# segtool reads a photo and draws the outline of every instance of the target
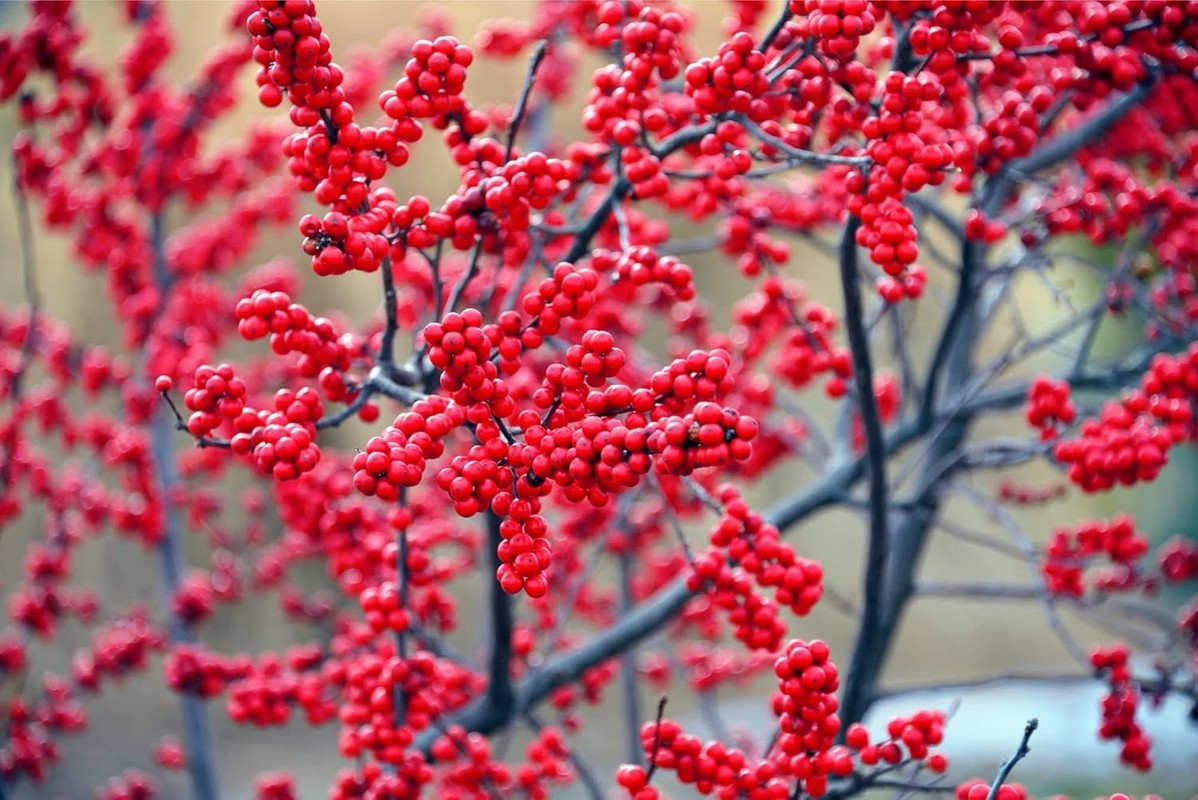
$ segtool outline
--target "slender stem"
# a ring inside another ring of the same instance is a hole
[[[867,169],[874,161],[868,156],[846,156],[834,154],[820,153],[793,147],[781,139],[767,132],[755,123],[745,117],[739,120],[745,126],[747,130],[759,139],[787,156],[792,161],[802,164],[811,164],[819,166],[840,165],[848,165],[862,170]]]
[[[528,102],[535,80],[535,75],[547,53],[548,40],[541,40],[535,46],[524,83],[512,118],[508,128],[507,143],[505,151],[504,162],[510,161],[518,132],[527,112]]]
[[[840,274],[844,305],[844,317],[853,363],[858,405],[865,431],[869,511],[869,533],[866,569],[864,574],[862,615],[852,659],[853,668],[846,679],[843,706],[846,719],[859,719],[867,702],[867,682],[857,668],[874,657],[882,615],[882,607],[885,591],[884,581],[889,548],[888,511],[888,492],[886,474],[886,451],[881,422],[873,387],[872,363],[868,335],[864,326],[865,315],[860,288],[855,235],[861,221],[856,216],[851,216],[845,226],[840,246]]]
[[[1039,723],[1037,718],[1032,718],[1027,723],[1017,750],[1011,758],[1003,762],[994,782],[991,787],[986,800],[996,800],[1001,787],[1008,777],[1016,764],[1030,753],[1029,740],[1038,727]]]
[[[769,50],[775,40],[793,16],[789,4],[784,4],[781,12],[779,16],[757,46],[757,49],[764,53]]]
[[[651,780],[658,767],[657,758],[660,748],[660,728],[664,717],[664,713],[668,700],[668,695],[662,695],[658,703],[655,720],[654,739],[652,747],[648,756],[648,767],[646,775],[646,781]]]
[[[591,241],[607,221],[616,205],[624,199],[632,189],[632,183],[624,176],[620,176],[613,184],[598,206],[578,231],[570,248],[561,260],[572,264],[587,254]],[[657,157],[662,158],[687,145],[698,140],[715,129],[717,122],[712,121],[702,125],[696,125],[677,132],[664,141],[654,152]]]

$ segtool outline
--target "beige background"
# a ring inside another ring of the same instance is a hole
[[[1136,780],[1116,767],[1115,745],[1093,746],[1098,704],[1093,695],[1021,691],[975,697],[959,693],[933,701],[940,707],[966,697],[949,735],[959,736],[962,769],[988,775],[1015,743],[1022,719],[1037,713],[1043,722],[1035,755],[1019,771],[1030,780],[1041,772],[1041,790],[1087,792],[1154,787],[1181,798],[1193,784],[1198,737],[1180,739],[1182,709],[1169,709],[1161,751],[1174,754],[1150,780]],[[1067,656],[1047,630],[1037,604],[928,601],[914,605],[887,675],[897,684],[977,677],[1010,671],[1047,672],[1069,668]],[[177,708],[156,667],[151,672],[90,701],[91,731],[63,741],[64,758],[40,789],[23,783],[16,797],[90,797],[90,788],[129,765],[151,770],[150,748],[161,733],[177,731]],[[219,704],[214,708],[223,786],[229,798],[248,797],[255,773],[282,768],[296,772],[304,797],[322,797],[340,761],[335,757],[335,726],[260,732],[231,725]],[[80,271],[63,236],[39,228],[36,238],[37,276],[49,315],[69,323],[82,341],[113,343],[114,329],[100,277]],[[1092,500],[1076,498],[1017,515],[1030,535],[1041,541],[1051,528],[1086,514],[1107,514],[1131,502],[1149,508],[1143,524],[1156,535],[1183,529],[1172,508],[1178,492],[1193,482],[1188,470],[1174,468],[1151,489]],[[803,554],[825,562],[829,586],[852,602],[858,599],[863,525],[858,514],[837,512],[821,515],[791,534]],[[148,558],[129,542],[109,536],[88,542],[76,554],[77,575],[120,603],[157,597],[158,585]],[[302,632],[284,621],[273,597],[224,609],[204,631],[204,640],[222,651],[279,646],[302,639]],[[321,17],[339,55],[356,46],[377,44],[383,31],[413,22],[418,3],[321,2]],[[1028,582],[1026,565],[941,536],[921,573],[929,580]],[[168,3],[167,11],[182,32],[166,75],[181,81],[220,38],[227,12],[223,2]],[[339,310],[354,320],[378,313],[378,293],[372,276],[351,275],[307,284],[317,290],[306,297],[315,311]],[[394,176],[400,194],[422,192],[436,200],[456,188],[456,177],[434,133],[419,146],[417,158]],[[580,750],[596,765],[609,770],[624,754],[615,686],[580,741]],[[78,10],[92,32],[86,49],[97,59],[107,61],[129,40],[116,3],[81,3]],[[519,89],[525,61],[481,63],[472,70],[468,91],[473,101],[512,102]],[[20,303],[19,258],[11,192],[0,192],[0,288],[5,308]],[[742,295],[746,285],[732,265],[717,257],[689,259],[722,324],[729,317],[725,299]],[[791,625],[793,634],[828,639],[844,664],[854,631],[852,620],[826,602],[810,618]],[[40,521],[36,510],[0,535],[0,594],[15,586],[26,544],[38,534]],[[439,4],[466,40],[480,19],[496,16],[528,17],[531,2],[455,2]],[[813,295],[837,306],[835,276],[824,257],[798,243],[789,272],[809,284]],[[32,647],[32,674],[65,668],[70,651],[88,636],[70,622],[56,642]],[[752,489],[760,508],[811,479],[810,467],[796,461]],[[1043,329],[1061,312],[1043,286],[1032,279],[1019,287],[1023,313]],[[725,3],[694,2],[701,53],[715,53]],[[217,129],[219,141],[234,142],[245,121],[267,112],[254,106],[252,73],[242,75],[246,101]],[[768,681],[731,702],[729,722],[758,726]],[[970,503],[953,501],[946,516],[972,529],[1000,536],[1000,528]],[[256,248],[247,268],[279,253],[299,258],[297,234],[287,229]],[[916,353],[939,324],[940,312],[934,296],[923,304],[912,334]],[[580,96],[554,111],[554,132],[565,138],[576,132]],[[984,421],[978,435],[1027,435],[1017,417]],[[1070,288],[1081,306],[1095,294],[1081,277],[1057,269],[1053,279]],[[803,396],[804,409],[825,423],[832,417],[816,391]],[[670,712],[702,726],[679,691],[673,692]],[[9,143],[16,126],[10,107],[0,110],[0,142]],[[25,18],[23,9],[0,8],[0,24],[9,29]],[[187,796],[182,778],[175,775],[164,780],[165,797]],[[1090,625],[1070,619],[1081,641],[1106,641]],[[993,494],[992,476],[980,474],[970,481],[978,492]],[[1044,480],[1053,474],[1043,466],[1022,472],[1021,480]],[[7,159],[0,159],[0,187],[12,184]],[[196,560],[205,550],[193,537],[188,549]],[[479,639],[467,629],[460,644],[468,648]],[[361,432],[345,431],[341,441],[355,443]],[[1109,336],[1101,347],[1117,348],[1118,336]],[[933,281],[943,283],[944,271],[933,269]],[[1091,785],[1086,777],[1114,773]],[[461,617],[472,617],[468,598]],[[991,355],[1003,344],[987,342]],[[894,710],[915,707],[914,699]],[[902,473],[902,459],[891,470]]]

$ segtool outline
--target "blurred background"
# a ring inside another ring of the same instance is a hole
[[[1145,777],[1118,767],[1118,746],[1096,740],[1102,686],[1047,683],[898,696],[875,709],[874,723],[924,706],[953,710],[947,739],[953,778],[992,777],[1000,761],[1013,751],[1027,717],[1041,718],[1032,754],[1015,773],[1034,793],[1158,792],[1170,798],[1191,797],[1198,786],[1198,731],[1180,702],[1141,712],[1153,739],[1157,770]],[[907,687],[1017,673],[1050,675],[1081,672],[1049,628],[1039,602],[950,599],[922,599],[913,604],[886,674],[886,685]],[[154,766],[150,750],[162,734],[178,734],[178,707],[155,668],[88,702],[92,725],[87,733],[63,739],[63,758],[40,787],[22,783],[15,798],[90,797],[94,787],[129,766],[158,775],[166,797],[187,797],[185,774],[164,774]],[[995,498],[999,476],[976,472],[965,479],[972,494],[948,503],[944,517],[957,526],[1001,538],[1014,524],[1040,544],[1056,526],[1130,510],[1156,542],[1176,534],[1195,536],[1194,453],[1179,451],[1160,480],[1150,486],[1091,499],[1075,495],[999,519],[978,498]],[[304,798],[324,796],[335,772],[346,764],[336,756],[336,725],[260,731],[231,724],[219,700],[212,706],[223,789],[229,799],[251,798],[255,774],[280,769],[293,771]],[[102,278],[78,269],[65,238],[42,230],[34,205],[36,268],[46,314],[70,326],[80,341],[118,345]],[[824,562],[829,587],[851,607],[859,600],[864,524],[855,512],[837,511],[819,515],[789,535],[801,554]],[[127,540],[109,536],[88,541],[76,554],[77,581],[93,584],[115,602],[156,601],[159,589],[146,555]],[[204,628],[203,641],[221,652],[281,647],[304,639],[304,632],[284,619],[274,595],[225,608]],[[375,46],[394,27],[411,26],[431,9],[418,2],[347,2],[321,2],[320,14],[340,62],[352,48]],[[928,581],[1028,584],[1034,578],[1025,563],[941,534],[923,563],[921,577]],[[175,53],[166,70],[169,78],[186,82],[206,52],[226,37],[227,5],[219,2],[168,2],[177,35]],[[378,314],[379,298],[374,276],[349,275],[318,282],[309,274],[304,300],[315,313],[337,312],[351,321]],[[436,202],[457,187],[457,175],[436,135],[430,135],[392,182],[402,197],[423,192]],[[0,296],[6,309],[22,305],[19,245],[8,158],[0,163]],[[624,757],[619,695],[614,686],[578,740],[581,753],[606,774]],[[717,324],[727,324],[732,304],[749,286],[726,258],[707,254],[689,258]],[[130,37],[117,2],[86,2],[76,9],[91,31],[86,50],[101,63],[111,63]],[[521,58],[510,61],[479,60],[471,71],[467,92],[474,103],[513,103],[527,63]],[[449,16],[460,39],[470,42],[481,21],[496,17],[529,18],[532,2],[458,0],[432,4],[432,12]],[[808,618],[791,624],[791,635],[828,640],[843,666],[856,629],[852,615],[826,601]],[[720,695],[723,722],[732,730],[761,731],[768,720],[768,679]],[[788,272],[834,309],[839,303],[835,270],[817,247],[797,240]],[[17,584],[27,543],[39,535],[41,520],[31,513],[0,535],[0,596]],[[1050,286],[1032,278],[1017,285],[1020,308],[1032,332],[1046,329],[1068,312]],[[32,646],[30,674],[68,670],[71,651],[88,640],[88,633],[70,621],[54,643]],[[761,509],[812,478],[811,468],[799,459],[750,490]],[[715,0],[692,2],[700,54],[715,54],[728,4]],[[247,121],[271,113],[256,106],[252,70],[242,72],[244,102],[217,129],[216,142],[236,142]],[[1082,308],[1102,293],[1091,273],[1063,263],[1052,270],[1051,280]],[[1062,609],[1065,624],[1081,644],[1115,641],[1106,623],[1141,628],[1138,620],[1082,617]],[[936,298],[946,275],[934,270],[931,295],[911,322],[912,352],[920,353],[942,318]],[[298,236],[289,230],[266,239],[245,263],[246,269],[279,255],[300,259]],[[583,96],[554,108],[552,135],[566,142],[577,136]],[[1137,336],[1138,321],[1104,327],[1097,352],[1116,354]],[[679,691],[671,695],[670,714],[697,732],[709,732],[709,721]],[[975,437],[1029,436],[1018,414],[980,422]],[[816,388],[801,398],[805,412],[830,431],[834,416]],[[1025,485],[1058,479],[1053,470],[1039,464],[1002,475]],[[0,28],[23,25],[26,11],[21,3],[0,4]],[[7,148],[17,127],[11,107],[0,110],[0,140]],[[1113,256],[1077,244],[1078,251],[1099,262]],[[361,440],[362,429],[338,432],[346,446]],[[197,564],[206,550],[198,537],[188,545]],[[689,222],[672,219],[683,236],[697,232]],[[1001,336],[984,344],[994,356],[1005,344]],[[580,87],[598,62],[583,61]],[[462,647],[478,647],[472,631],[464,631]],[[1158,605],[1173,609],[1180,598],[1165,596]],[[1026,370],[1052,367],[1051,354]],[[652,709],[655,698],[647,688],[643,708]],[[324,585],[324,576],[312,574],[313,585]]]

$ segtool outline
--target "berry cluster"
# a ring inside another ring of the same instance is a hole
[[[315,317],[301,304],[293,303],[287,292],[256,290],[253,294],[238,301],[235,307],[239,334],[249,342],[268,336],[272,352],[278,354],[301,353],[297,368],[304,378],[316,378],[325,398],[332,402],[343,402],[353,399],[345,378],[345,372],[350,366],[350,354],[345,337],[341,336],[332,322],[324,317]]]
[[[392,425],[387,427],[380,436],[372,437],[363,450],[355,455],[352,464],[354,470],[353,483],[357,490],[366,496],[377,496],[385,500],[393,500],[397,498],[402,487],[416,486],[424,472],[427,461],[441,456],[445,450],[443,440],[456,428],[465,423],[465,414],[461,406],[454,404],[440,396],[431,396],[414,403],[411,410],[397,416]]]
[[[731,564],[723,551],[714,550],[696,558],[687,581],[687,588],[693,592],[704,591],[711,600],[712,605],[727,612],[737,639],[753,650],[772,651],[779,647],[786,633],[786,625],[779,617],[779,607],[754,592],[752,578]]]
[[[173,647],[167,654],[163,667],[167,685],[174,691],[208,699],[219,694],[233,681],[245,677],[251,673],[252,665],[248,657],[224,657],[196,645],[183,644]]]
[[[693,786],[695,791],[704,796],[718,793],[720,797],[741,791],[751,792],[752,797],[786,797],[778,792],[782,782],[773,780],[771,768],[753,770],[745,752],[717,741],[704,743],[700,738],[686,733],[678,724],[668,719],[644,725],[640,732],[641,743],[653,771],[664,769],[673,772],[681,783]],[[649,783],[650,773],[638,765],[624,765],[617,772],[616,781],[635,800],[656,800],[663,795]],[[772,793],[766,793],[763,785],[771,785]],[[758,771],[765,780],[759,780]]]
[[[158,784],[151,776],[137,769],[127,769],[119,776],[111,778],[102,786],[97,789],[95,796],[98,800],[153,800],[159,796]]]
[[[1139,563],[1148,551],[1148,539],[1135,529],[1134,522],[1129,516],[1120,516],[1108,522],[1092,522],[1083,524],[1073,529],[1060,529],[1054,532],[1047,545],[1042,570],[1050,594],[1082,597],[1085,591],[1083,575],[1088,562],[1098,556],[1106,556],[1112,565],[1095,578],[1094,587],[1103,591],[1125,590],[1138,585],[1140,578]]]
[[[321,653],[297,649],[288,654],[287,662],[269,655],[261,659],[228,685],[227,714],[237,724],[251,724],[261,727],[286,725],[290,721],[293,707],[301,708],[309,725],[319,726],[337,717],[338,707],[329,694],[327,684],[320,674],[308,669],[319,664]]]
[[[651,246],[639,246],[620,253],[605,249],[592,252],[592,267],[600,273],[612,273],[613,286],[629,285],[636,287],[651,285],[661,287],[679,300],[686,301],[695,298],[692,269],[674,256],[660,256]]]
[[[738,33],[722,44],[715,58],[701,59],[688,66],[684,71],[685,89],[698,111],[711,116],[728,112],[744,114],[754,119],[762,119],[768,116],[768,106],[761,97],[770,85],[765,70],[767,56],[756,48],[753,36],[747,33]]]
[[[1065,495],[1067,491],[1066,485],[1060,481],[1055,481],[1039,486],[1021,485],[1010,479],[1003,479],[999,485],[997,495],[999,499],[1005,502],[1020,505],[1040,505],[1059,498]]]
[[[830,658],[830,649],[824,641],[792,640],[775,662],[774,671],[779,681],[779,690],[773,699],[774,711],[779,719],[779,736],[775,747],[789,759],[783,764],[788,773],[801,781],[806,793],[816,798],[826,793],[829,775],[844,777],[852,773],[852,763],[846,752],[833,752],[833,746],[840,731],[839,703],[835,693],[839,687],[839,671]]]
[[[393,200],[393,196],[384,190],[371,193],[372,204],[379,207],[365,213],[350,215],[331,210],[320,218],[310,214],[301,218],[298,227],[300,233],[304,236],[303,251],[312,258],[312,268],[317,275],[326,276],[343,274],[352,270],[374,272],[383,265],[391,245],[382,230],[391,219],[386,207],[382,207],[384,201]],[[369,141],[365,145],[373,149],[375,142]]]
[[[824,0],[789,0],[788,6],[792,13],[800,17],[805,17],[805,23],[794,31],[797,36],[810,36],[815,39],[821,53],[846,63],[855,53],[862,37],[872,33],[876,25],[875,8],[866,0],[835,0],[831,3]]]
[[[1149,771],[1153,765],[1150,754],[1151,739],[1143,730],[1135,718],[1140,698],[1140,692],[1132,677],[1129,661],[1129,651],[1124,645],[1118,645],[1108,648],[1095,648],[1091,654],[1091,663],[1098,675],[1105,676],[1111,690],[1102,700],[1102,722],[1099,729],[1099,736],[1104,739],[1122,741],[1120,756],[1122,762],[1142,771]]]
[[[173,737],[163,737],[155,746],[153,752],[154,759],[157,764],[167,770],[180,770],[186,767],[186,752],[181,742]]]
[[[260,775],[255,778],[255,800],[298,800],[299,796],[295,786],[294,780],[290,774],[283,772],[273,772]]]
[[[548,526],[544,518],[535,514],[525,513],[525,503],[513,503],[510,510],[511,516],[502,522],[499,529],[502,540],[498,546],[498,557],[501,563],[497,570],[497,578],[502,588],[511,595],[522,591],[532,598],[544,597],[548,589],[547,571],[550,565],[551,547],[548,537]]]
[[[1041,375],[1032,381],[1028,389],[1026,419],[1029,425],[1039,430],[1042,441],[1050,441],[1058,436],[1061,428],[1071,425],[1076,419],[1076,407],[1071,398],[1071,390],[1068,381],[1055,381],[1049,377]]]
[[[524,312],[534,317],[534,322],[544,335],[556,335],[561,329],[562,321],[566,319],[582,319],[588,315],[596,303],[595,291],[598,287],[598,274],[591,269],[577,268],[567,263],[561,263],[554,268],[552,276],[541,281],[536,290],[525,295],[521,303]]]
[[[315,441],[316,423],[323,414],[323,406],[316,391],[305,387],[296,392],[281,388],[275,395],[273,412],[260,411],[256,416],[256,423],[247,433],[240,417],[235,423],[241,430],[229,441],[233,452],[248,456],[259,471],[280,480],[293,480],[315,468],[321,457],[321,452]]]
[[[1069,479],[1087,492],[1106,491],[1117,485],[1126,486],[1155,479],[1167,461],[1169,452],[1175,445],[1194,438],[1196,429],[1193,405],[1198,396],[1198,345],[1192,345],[1186,353],[1176,355],[1158,354],[1142,377],[1140,388],[1104,406],[1099,417],[1082,421],[1079,438],[1060,441],[1054,449],[1055,458],[1067,465]]]
[[[473,61],[473,54],[469,47],[462,45],[453,36],[442,36],[433,41],[421,40],[413,46],[410,61],[405,65],[403,77],[396,83],[392,92],[385,92],[379,96],[379,105],[387,116],[398,121],[410,118],[419,119],[460,114],[466,107],[462,96],[468,68]]]
[[[921,762],[929,771],[940,774],[948,769],[948,759],[943,753],[929,749],[942,743],[945,718],[943,712],[923,710],[910,717],[894,717],[887,723],[887,739],[873,742],[867,728],[858,722],[850,725],[846,732],[845,742],[848,747],[857,752],[857,757],[862,765],[873,766],[880,764],[894,766],[908,759]]]
[[[221,364],[215,367],[204,367],[196,371],[193,386],[184,393],[185,406],[193,412],[187,420],[187,430],[197,438],[208,437],[225,423],[240,416],[245,408],[246,383],[235,376],[233,367],[228,364]],[[169,378],[158,386],[170,390]]]

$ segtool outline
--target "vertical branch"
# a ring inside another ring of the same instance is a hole
[[[164,406],[156,410],[151,434],[151,444],[164,516],[162,535],[158,548],[159,569],[167,613],[169,617],[168,630],[172,643],[193,642],[192,634],[172,610],[172,600],[181,581],[184,560],[180,538],[182,527],[178,505],[171,499],[178,482],[174,449],[174,425]],[[202,701],[193,694],[183,693],[180,698],[184,739],[194,796],[199,800],[216,800],[219,796],[210,719]]]
[[[384,302],[385,326],[381,336],[379,351],[376,357],[376,361],[388,377],[392,377],[395,370],[394,349],[394,341],[398,330],[397,307],[397,296],[391,259],[388,255],[383,261],[380,268],[384,292]]]
[[[643,749],[640,743],[639,729],[641,724],[641,714],[636,671],[636,648],[635,644],[627,649],[620,657],[620,671],[628,749],[629,763],[643,763]],[[628,613],[634,605],[631,576],[632,572],[632,555],[624,548],[618,555],[619,574],[620,610],[621,616]]]
[[[151,450],[158,492],[163,508],[161,538],[157,550],[165,611],[168,616],[168,632],[172,643],[194,642],[193,634],[173,611],[173,599],[181,582],[184,568],[183,545],[180,538],[184,529],[181,512],[173,497],[180,484],[174,441],[174,423],[166,407],[159,405],[155,411],[151,432]],[[219,796],[219,785],[217,777],[210,720],[205,705],[196,695],[183,693],[180,698],[184,741],[194,797],[200,800],[216,800]],[[157,287],[164,298],[174,283],[166,262],[164,217],[160,210],[151,215],[150,226],[153,273]]]
[[[512,639],[514,627],[513,597],[505,592],[494,574],[501,564],[498,554],[498,547],[502,539],[500,531],[501,517],[489,510],[486,515],[489,555],[491,570],[488,580],[490,595],[491,629],[491,649],[488,665],[488,684],[485,699],[491,713],[509,720],[515,707],[515,694],[511,679]]]
[[[889,548],[888,513],[888,496],[886,474],[886,451],[881,422],[873,387],[872,365],[857,263],[857,247],[855,235],[861,221],[851,215],[845,226],[839,249],[839,267],[844,303],[844,318],[852,357],[858,405],[864,427],[868,478],[869,534],[863,589],[864,599],[860,625],[845,688],[843,713],[848,720],[857,720],[863,712],[868,687],[863,679],[872,669],[867,666],[878,658],[878,634],[882,620],[882,606],[885,591],[884,580]]]

